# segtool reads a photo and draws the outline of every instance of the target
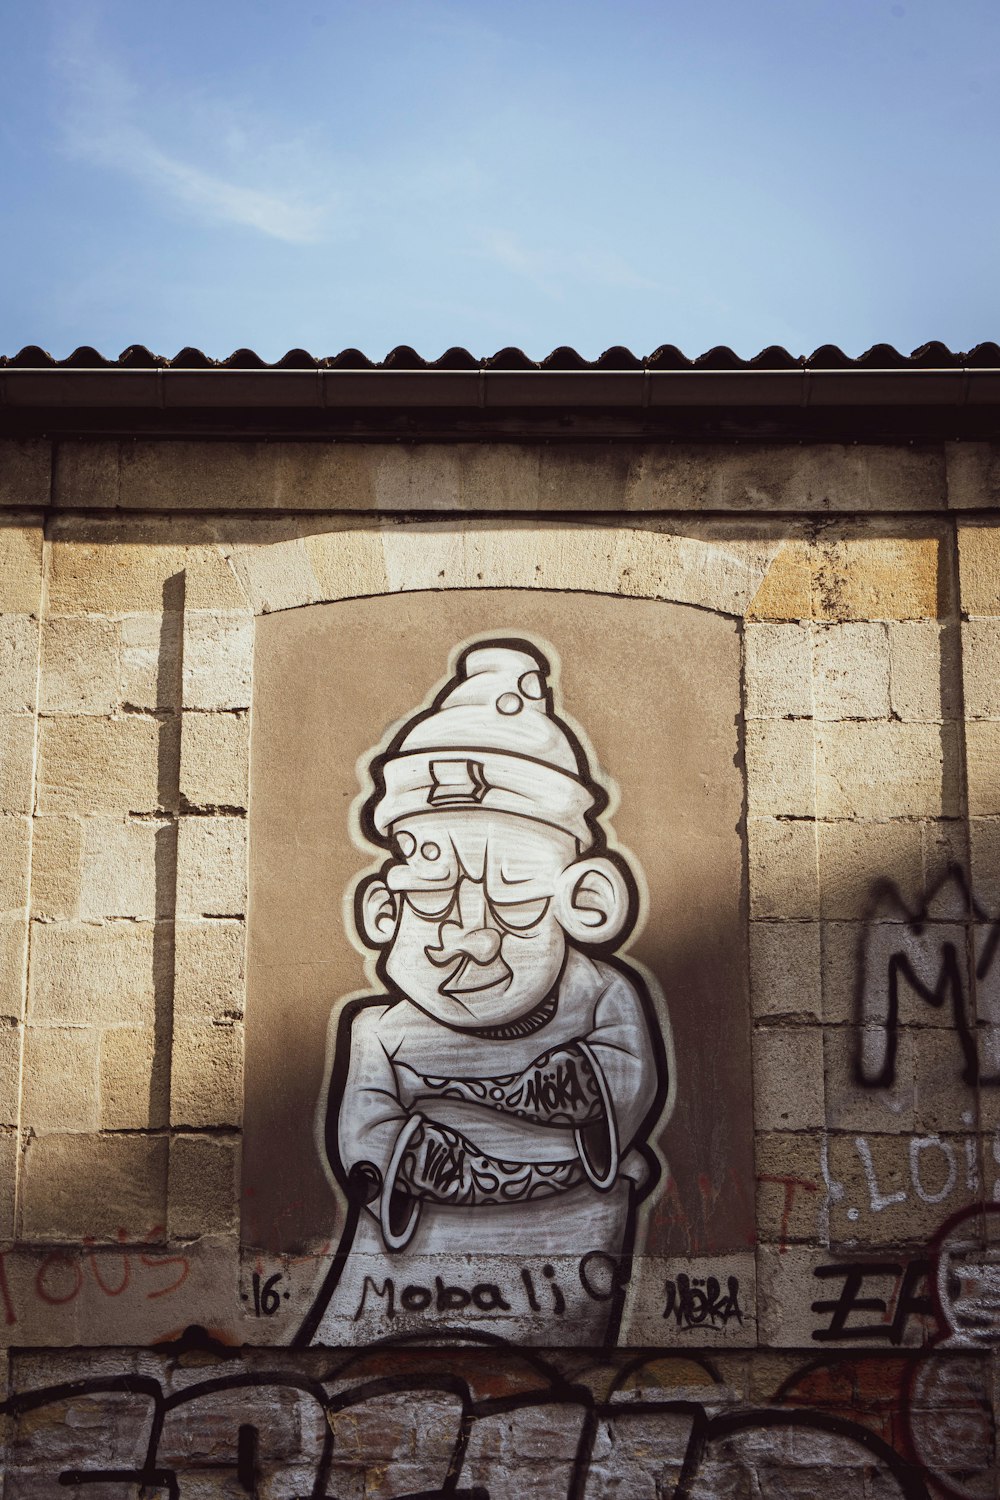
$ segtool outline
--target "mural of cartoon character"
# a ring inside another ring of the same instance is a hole
[[[615,1335],[633,1240],[636,1205],[660,1171],[646,1140],[667,1097],[665,1017],[657,1017],[642,976],[613,955],[635,925],[638,903],[635,876],[599,822],[607,800],[577,736],[555,712],[546,657],[524,640],[496,640],[468,647],[431,705],[408,720],[369,765],[373,789],[361,812],[364,835],[390,855],[380,870],[364,879],[354,895],[357,932],[379,954],[377,973],[388,994],[344,1007],[332,1037],[324,1139],[331,1166],[354,1209],[339,1260],[309,1320],[312,1339],[336,1343],[338,1317],[396,1331],[408,1316],[489,1328],[516,1318],[519,1337],[590,1344]]]

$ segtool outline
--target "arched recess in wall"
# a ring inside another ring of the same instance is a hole
[[[312,1142],[327,1020],[341,997],[371,990],[342,894],[379,853],[351,840],[348,814],[359,789],[357,764],[392,724],[417,708],[446,676],[457,646],[476,637],[526,638],[550,654],[559,706],[581,728],[614,789],[608,815],[614,836],[638,856],[648,897],[641,928],[625,955],[653,973],[663,994],[676,1046],[676,1110],[655,1143],[663,1179],[645,1209],[641,1247],[655,1255],[743,1251],[753,1233],[752,1146],[740,765],[740,646],[737,622],[758,589],[775,549],[707,543],[644,529],[420,526],[295,537],[226,552],[257,617],[255,625],[244,1167],[244,1243],[286,1253],[329,1241],[341,1210]]]

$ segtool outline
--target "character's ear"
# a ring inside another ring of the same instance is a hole
[[[625,878],[615,863],[603,856],[578,860],[564,870],[558,880],[555,892],[555,913],[569,938],[582,943],[611,943],[623,934],[630,917],[630,894]]]
[[[383,947],[392,941],[396,929],[398,913],[397,898],[391,893],[383,880],[374,875],[361,889],[356,905],[358,924],[362,938],[372,947]]]

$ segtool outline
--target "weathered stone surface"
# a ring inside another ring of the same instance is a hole
[[[956,737],[941,726],[880,721],[822,725],[816,731],[817,813],[822,818],[886,819],[896,817],[955,815],[959,798]]]
[[[812,821],[754,817],[747,820],[749,860],[750,914],[753,918],[787,918],[798,920],[814,918],[819,915],[819,892],[817,858],[817,824]]]
[[[161,1138],[134,1136],[42,1135],[29,1141],[25,1155],[23,1208],[25,1236],[51,1242],[77,1243],[88,1236],[116,1244],[120,1227],[139,1237],[153,1225],[165,1223],[167,1168],[167,1141]]]
[[[794,445],[747,444],[728,450],[709,445],[632,443],[613,446],[471,443],[342,444],[247,442],[228,445],[187,440],[170,442],[90,440],[60,442],[53,501],[60,507],[150,510],[306,510],[310,511],[517,510],[607,511],[653,509],[789,510],[810,512],[931,509],[944,503],[944,462],[940,450],[918,451],[911,447],[836,444]]]
[[[85,922],[111,918],[134,918],[151,919],[157,914],[167,915],[172,911],[174,881],[173,832],[171,825],[146,819],[126,819],[107,817],[93,817],[83,820],[80,865],[80,915]]]
[[[757,1134],[755,1155],[757,1179],[757,1227],[759,1240],[766,1243],[784,1245],[803,1242],[817,1242],[823,1232],[826,1203],[826,1191],[822,1171],[823,1136],[818,1132],[770,1132]]]
[[[97,1063],[100,1032],[90,1027],[51,1027],[29,1026],[25,1029],[24,1052],[23,1125],[39,1133],[54,1131],[94,1131],[98,1124],[98,1086]]]
[[[161,806],[160,761],[164,750],[176,733],[173,727],[148,716],[128,715],[115,719],[91,717],[61,716],[41,721],[38,784],[38,811],[56,813],[139,813],[155,811]]]
[[[153,1025],[157,977],[162,978],[166,955],[159,959],[153,924],[132,922],[100,924],[34,922],[32,936],[29,999],[29,1015],[38,1022],[96,1025],[125,1024],[147,1026]]]
[[[820,926],[814,922],[757,922],[750,925],[750,978],[752,1006],[755,1016],[794,1016],[810,1015],[818,1019],[822,1015]]]
[[[122,671],[120,629],[116,621],[94,617],[58,617],[46,621],[42,633],[42,652],[40,705],[43,712],[111,714],[121,702]]]
[[[770,1130],[800,1130],[820,1127],[823,1123],[823,1091],[817,1091],[816,1080],[821,1070],[822,1032],[818,1026],[756,1026],[753,1035],[753,1067],[756,1122],[759,1128]]]
[[[855,622],[827,625],[816,628],[813,638],[815,713],[817,719],[830,721],[887,718],[890,712],[890,694],[889,637],[885,624]]]
[[[212,1137],[180,1136],[172,1141],[170,1151],[169,1188],[169,1230],[171,1238],[192,1239],[207,1235],[231,1233],[236,1229],[239,1155],[237,1143]]]
[[[249,707],[253,640],[253,619],[245,614],[188,610],[185,615],[183,655],[183,703],[186,708],[205,709],[240,709]]]
[[[156,1034],[152,1029],[136,1027],[111,1027],[101,1032],[99,1066],[99,1107],[101,1128],[105,1130],[141,1130],[165,1125],[169,1117],[168,1061],[165,1038],[158,1048]]]
[[[0,712],[17,714],[33,712],[36,706],[39,644],[39,624],[32,615],[12,614],[0,615]]]
[[[905,721],[932,722],[954,717],[958,711],[960,695],[952,673],[945,675],[943,667],[941,626],[936,620],[891,622],[887,625],[890,652],[891,706],[893,716]]]
[[[28,920],[26,912],[0,913],[0,1018],[19,1018],[23,1015],[26,971]]]
[[[747,718],[809,717],[813,714],[813,696],[811,639],[808,627],[797,624],[749,624],[745,626],[744,641],[746,684],[745,709]]]
[[[180,819],[179,832],[177,885],[177,916],[183,919],[242,915],[246,907],[246,860],[247,826],[245,819],[231,816],[190,816]]]
[[[173,1124],[197,1127],[240,1124],[242,1117],[242,1053],[243,1031],[240,1023],[210,1024],[178,1025],[174,1031],[171,1088],[171,1119]]]
[[[249,787],[249,724],[246,714],[185,712],[182,725],[180,791],[186,805],[196,808],[246,807]]]
[[[7,911],[25,908],[27,904],[30,866],[31,832],[31,820],[15,814],[0,814],[0,910]]]
[[[40,606],[42,585],[43,530],[40,523],[20,520],[5,515],[0,517],[0,615],[29,614],[37,612]],[[3,484],[3,456],[0,457],[0,496]],[[5,444],[0,444],[0,455],[12,452]]]
[[[191,1022],[242,1019],[244,1003],[244,970],[245,930],[243,922],[238,920],[205,920],[201,921],[178,921],[175,931],[176,967],[174,1010],[177,1017]]]
[[[8,1020],[0,1020],[0,1127],[17,1127],[19,1120],[20,1079],[22,1034],[20,1026]]]
[[[814,817],[816,805],[815,744],[814,725],[810,720],[778,719],[747,722],[746,730],[746,752],[749,812],[753,815],[769,814],[802,817]]]
[[[33,788],[35,721],[33,715],[0,713],[0,813],[27,813],[32,810]]]

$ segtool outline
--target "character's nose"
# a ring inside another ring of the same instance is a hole
[[[495,958],[500,948],[502,935],[497,929],[485,898],[483,886],[464,879],[459,886],[456,902],[449,917],[442,925],[439,938],[441,949],[448,954],[464,953],[478,963],[485,965]]]

